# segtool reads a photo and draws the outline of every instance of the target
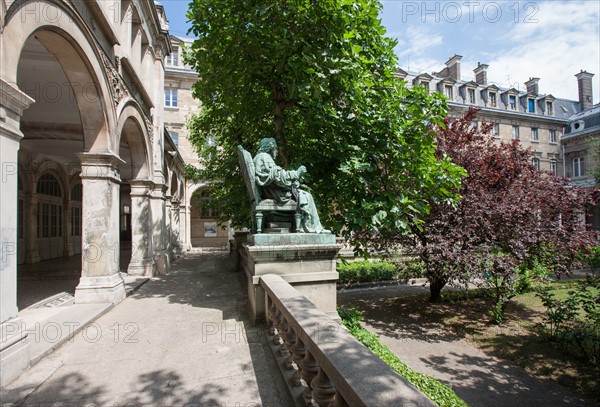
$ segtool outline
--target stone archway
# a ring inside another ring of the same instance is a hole
[[[2,125],[2,153],[17,163],[19,148],[33,154],[39,160],[52,160],[60,164],[70,180],[74,174],[80,173],[83,194],[80,217],[84,219],[81,238],[83,249],[80,281],[76,293],[76,302],[119,302],[125,295],[123,280],[118,273],[118,260],[111,253],[118,241],[118,231],[111,226],[118,217],[118,203],[111,198],[114,188],[120,181],[117,169],[119,160],[115,153],[115,114],[112,95],[106,75],[103,52],[99,49],[81,18],[60,2],[25,1],[12,3],[2,27],[2,53],[0,57],[3,96],[1,109],[11,118]],[[51,23],[33,18],[26,8],[34,3],[53,10],[64,17]],[[16,312],[15,297],[10,295],[13,290],[5,287],[16,286],[14,276],[8,285],[3,282],[2,297],[3,320]],[[60,216],[55,217],[64,235],[67,231],[67,205],[62,206]],[[66,185],[63,191],[63,200],[70,200],[71,185]],[[2,275],[16,275],[16,264],[11,264],[9,272]],[[3,194],[3,206],[15,192]],[[3,235],[15,233],[9,230],[3,231]],[[15,195],[14,204],[18,207],[19,201]]]
[[[153,276],[156,271],[153,248],[153,234],[155,218],[152,211],[151,198],[154,185],[150,178],[151,158],[150,150],[151,142],[149,131],[145,126],[145,119],[138,106],[132,102],[125,106],[120,115],[117,126],[117,133],[119,137],[119,156],[124,162],[121,172],[122,183],[120,190],[120,239],[121,269],[132,275],[140,275]]]

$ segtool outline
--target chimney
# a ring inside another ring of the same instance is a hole
[[[593,105],[592,80],[593,74],[583,70],[581,72],[575,75],[578,81],[578,85],[579,99],[581,111],[591,108]]]
[[[448,60],[445,64],[447,68],[448,76],[456,80],[460,80],[460,62],[462,58],[462,56],[456,54]]]
[[[478,66],[472,71],[475,73],[475,82],[480,85],[485,86],[487,85],[487,68],[490,67],[486,64],[482,64],[478,62]]]
[[[529,80],[525,82],[525,85],[527,89],[527,93],[530,94],[534,95],[538,95],[539,91],[539,87],[538,82],[539,82],[539,78],[529,78]]]

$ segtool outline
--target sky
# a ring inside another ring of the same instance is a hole
[[[455,54],[461,55],[461,79],[467,80],[474,79],[473,71],[478,62],[488,64],[488,82],[493,82],[504,88],[514,87],[520,90],[526,89],[524,83],[531,77],[539,77],[539,92],[545,94],[552,94],[555,98],[578,99],[576,74],[583,70],[595,74],[593,81],[594,104],[600,102],[600,0],[562,0],[528,1],[502,0],[414,1],[382,0],[383,8],[380,16],[389,36],[399,41],[395,49],[401,69],[410,71],[431,73],[443,69],[447,60]],[[187,36],[189,24],[185,15],[189,0],[159,0],[165,8],[170,25],[170,32],[177,36]]]

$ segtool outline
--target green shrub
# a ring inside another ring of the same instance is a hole
[[[427,273],[425,265],[423,261],[417,258],[418,259],[406,260],[397,262],[398,274],[398,278],[401,280],[407,280],[415,278],[422,278],[427,276]]]
[[[594,275],[600,271],[600,246],[594,246],[589,248],[587,252],[581,254],[581,260],[588,265],[588,266]]]
[[[540,326],[542,335],[551,341],[557,342],[566,350],[589,360],[594,364],[600,364],[600,292],[600,278],[589,278],[580,282],[578,288],[569,290],[565,298],[561,299],[547,286],[537,288],[537,294],[546,308],[546,313]]]
[[[441,407],[460,406],[469,406],[466,402],[458,397],[452,389],[431,377],[413,370],[404,363],[392,352],[384,345],[380,341],[379,337],[365,329],[360,324],[362,317],[360,311],[353,309],[347,309],[339,307],[338,311],[343,323],[354,337],[379,357],[394,370]]]
[[[354,262],[341,263],[337,265],[337,270],[340,274],[339,278],[339,282],[344,284],[366,282],[385,281],[397,279],[398,273],[396,266],[392,263],[385,261],[370,262],[368,261],[356,261]]]

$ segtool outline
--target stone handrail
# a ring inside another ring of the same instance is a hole
[[[331,318],[319,310],[303,295],[279,276],[270,274],[260,276],[260,284],[265,291],[265,306],[271,343],[285,378],[297,405],[302,406],[336,407],[349,406],[436,406],[433,402],[394,371]]]

